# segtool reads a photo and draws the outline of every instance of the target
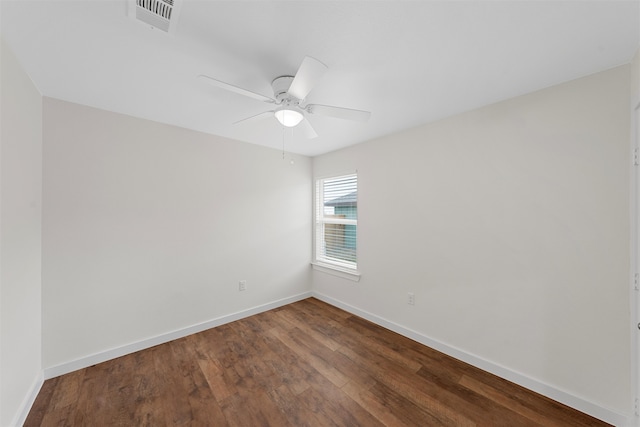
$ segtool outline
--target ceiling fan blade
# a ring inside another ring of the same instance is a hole
[[[326,65],[314,58],[306,56],[300,66],[288,91],[289,94],[301,100],[303,100],[318,82],[328,69]]]
[[[363,122],[367,122],[371,116],[371,112],[340,107],[313,104],[309,104],[304,108],[308,113],[338,118]]]
[[[245,96],[261,101],[269,103],[275,103],[274,99],[239,87],[221,81],[205,75],[199,75],[198,79],[219,88],[239,94]]]
[[[312,139],[318,137],[318,135],[315,131],[307,117],[302,122],[298,125],[307,139]]]
[[[260,113],[256,115],[248,117],[249,118],[242,119],[233,123],[234,125],[237,124],[247,122],[252,122],[269,118],[274,118],[274,113],[275,111],[271,110],[273,111],[268,111]]]

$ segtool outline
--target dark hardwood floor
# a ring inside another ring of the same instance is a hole
[[[320,301],[312,298],[55,378],[45,381],[24,426],[296,426],[603,426],[607,424],[466,364]]]

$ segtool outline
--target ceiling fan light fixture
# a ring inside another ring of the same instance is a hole
[[[298,125],[304,118],[303,114],[298,111],[291,109],[286,108],[282,108],[277,110],[274,114],[276,118],[283,126],[288,127],[294,127]]]
[[[250,98],[270,104],[274,104],[275,108],[243,119],[235,122],[233,124],[243,123],[275,117],[282,126],[292,128],[300,125],[301,133],[309,139],[318,137],[309,120],[304,119],[310,115],[317,115],[364,122],[368,122],[371,112],[327,105],[311,104],[306,104],[305,100],[307,96],[327,70],[327,66],[314,58],[306,56],[294,76],[284,75],[275,78],[272,82],[273,97],[263,95],[205,75],[199,75],[198,79],[219,88]],[[152,0],[156,1],[185,1],[183,0]],[[149,0],[134,0],[144,2]]]

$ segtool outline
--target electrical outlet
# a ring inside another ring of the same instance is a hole
[[[238,284],[238,290],[241,291],[245,291],[246,289],[246,280],[240,280]]]
[[[411,292],[410,291],[407,295],[407,304],[411,305],[415,305],[415,294]]]

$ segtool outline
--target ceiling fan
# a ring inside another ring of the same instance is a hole
[[[326,65],[314,58],[306,55],[295,76],[286,75],[277,77],[272,81],[273,97],[266,96],[216,79],[205,75],[198,76],[199,79],[219,88],[223,89],[267,103],[274,104],[276,108],[241,120],[234,123],[235,124],[275,117],[284,127],[294,127],[300,125],[307,138],[314,138],[318,136],[306,116],[311,115],[319,115],[364,122],[369,120],[371,113],[367,111],[317,104],[305,104],[305,98],[311,91],[328,69]]]

